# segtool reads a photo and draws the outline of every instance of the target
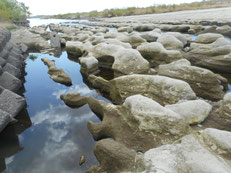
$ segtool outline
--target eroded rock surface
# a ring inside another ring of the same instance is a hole
[[[191,86],[193,90],[197,95],[198,96],[203,98],[206,99],[217,101],[222,99],[224,95],[224,91],[227,86],[227,82],[225,87],[222,86],[218,76],[211,71],[206,69],[194,66],[191,66],[191,63],[185,59],[183,59],[164,65],[160,65],[158,69],[158,74],[161,75],[170,77],[178,79],[185,81]]]
[[[225,73],[231,73],[230,67],[231,61],[231,43],[230,41],[226,39],[221,37],[222,38],[219,38],[214,42],[210,44],[206,44],[192,43],[190,46],[190,51],[184,55],[193,65],[204,67],[218,72]]]
[[[55,63],[54,60],[50,60],[47,58],[42,58],[41,60],[43,61],[45,65],[47,65],[49,69],[48,74],[50,74],[50,78],[56,82],[69,86],[72,85],[72,81],[68,74],[67,74],[61,69],[55,67]]]
[[[154,43],[149,43],[138,46],[137,49],[145,59],[147,59],[150,63],[151,67],[156,67],[161,64],[166,64],[180,59],[183,58],[180,51],[176,50],[169,50],[165,49],[161,43],[153,42]]]
[[[163,105],[168,104],[172,104],[176,103],[180,100],[191,100],[196,98],[195,94],[189,85],[189,84],[183,81],[174,79],[167,77],[155,75],[125,75],[127,76],[122,76],[114,79],[110,81],[110,95],[113,100],[118,103],[119,103],[123,102],[126,98],[132,95],[139,94],[141,94],[150,98],[154,100]]]

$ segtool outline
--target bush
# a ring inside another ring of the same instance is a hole
[[[19,20],[26,19],[30,14],[28,7],[26,7],[24,3],[18,2],[15,0],[0,0],[0,20],[8,21]]]

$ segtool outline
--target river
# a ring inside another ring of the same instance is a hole
[[[80,72],[80,65],[77,63],[68,59],[67,53],[64,50],[59,58],[57,58],[49,54],[29,53],[37,57],[36,59],[27,59],[25,82],[25,91],[24,95],[28,105],[26,110],[18,116],[18,123],[10,126],[0,135],[0,141],[5,141],[0,143],[0,154],[3,153],[3,158],[0,157],[0,171],[5,169],[4,173],[73,173],[84,172],[92,165],[98,163],[93,153],[95,142],[87,127],[88,119],[99,123],[99,119],[95,116],[87,105],[77,109],[72,109],[66,106],[59,98],[60,94],[64,94],[70,92],[77,92],[87,96],[92,96],[102,100],[109,101],[94,90],[89,89],[87,85],[83,82],[83,78]],[[48,69],[40,59],[44,57],[55,60],[57,68],[62,68],[72,79],[73,85],[69,87],[54,82],[47,73]],[[46,19],[31,19],[31,25],[34,26],[43,24],[71,22],[69,20]],[[79,167],[79,158],[83,155],[86,159],[86,163]],[[4,159],[6,164],[6,168],[4,168]]]

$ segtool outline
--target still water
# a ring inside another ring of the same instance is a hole
[[[29,55],[36,55],[37,59],[27,59],[25,82],[25,91],[24,95],[27,102],[27,108],[17,117],[18,121],[17,123],[8,127],[0,135],[0,172],[9,173],[81,173],[86,171],[92,164],[98,164],[93,152],[95,142],[87,128],[88,119],[99,123],[99,119],[91,111],[87,104],[79,109],[74,109],[70,108],[63,103],[59,97],[62,94],[73,92],[77,92],[87,96],[93,96],[101,100],[108,101],[94,90],[89,89],[87,85],[83,82],[83,78],[80,72],[80,65],[77,63],[68,59],[67,53],[64,51],[59,58],[57,58],[48,54],[32,53]],[[56,61],[56,67],[61,68],[72,78],[73,85],[69,87],[54,82],[47,73],[48,69],[40,59],[44,57],[48,58]],[[83,154],[86,159],[86,163],[79,167],[79,159]],[[36,25],[40,25],[39,21]],[[52,21],[47,21],[48,23]]]
[[[81,26],[86,26],[87,28],[87,25],[82,24],[84,23],[94,23],[94,21],[83,20],[79,20],[63,19],[49,19],[35,18],[31,18],[29,19],[30,23],[30,27],[38,26],[42,25],[57,24],[68,25],[72,26],[76,25]],[[81,24],[79,24],[80,22]]]

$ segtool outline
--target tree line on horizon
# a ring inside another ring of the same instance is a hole
[[[16,21],[26,19],[31,13],[29,12],[29,8],[23,3],[16,0],[0,0],[0,21]]]
[[[227,5],[231,6],[231,0],[204,0],[200,2],[185,3],[177,5],[176,4],[168,5],[162,4],[164,5],[155,5],[148,7],[142,8],[136,7],[132,7],[121,9],[115,8],[117,9],[106,9],[102,11],[97,11],[97,10],[89,12],[76,13],[60,14],[56,15],[46,16],[46,18],[50,18],[71,19],[91,18],[100,17],[109,17],[124,16],[137,15],[146,14],[161,13],[178,11],[187,10],[203,9],[207,8],[226,7]]]

